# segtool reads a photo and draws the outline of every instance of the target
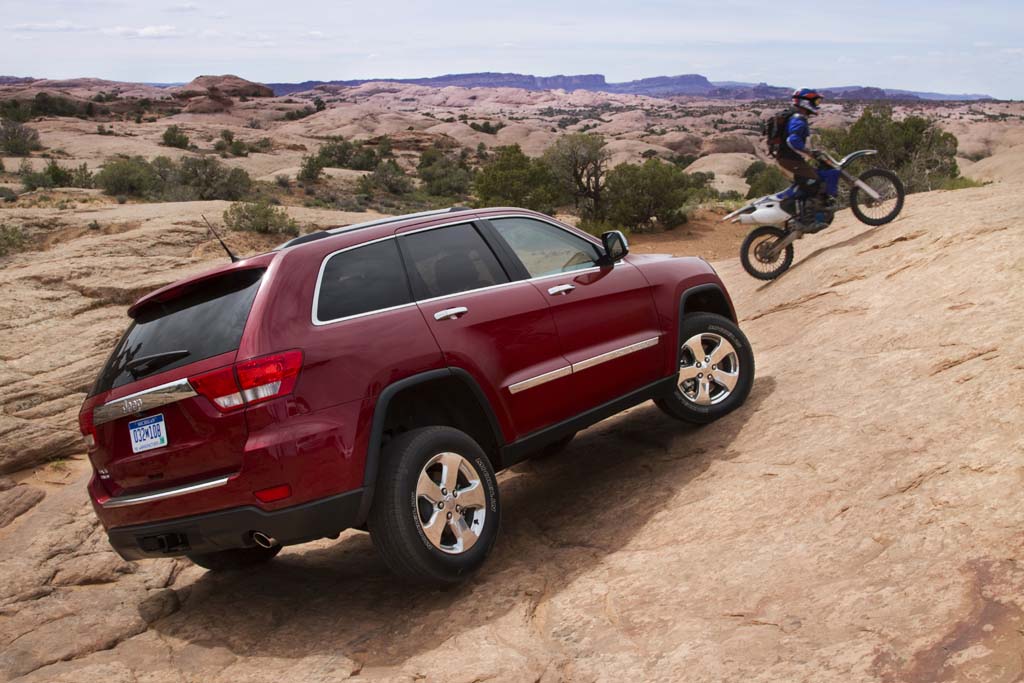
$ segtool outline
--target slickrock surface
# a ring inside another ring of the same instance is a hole
[[[86,501],[74,416],[86,385],[122,325],[124,305],[134,296],[215,259],[191,206],[147,218],[148,207],[107,207],[96,213],[101,224],[125,228],[117,234],[86,234],[1,264],[4,469],[31,461],[34,448],[72,457],[63,479],[45,467],[0,494],[27,487],[46,495],[0,530],[0,678],[37,682],[430,680],[435,681],[971,681],[1006,683],[1024,678],[1024,337],[1024,206],[1010,183],[976,189],[911,196],[896,223],[872,230],[844,214],[830,230],[798,242],[794,268],[767,286],[746,276],[734,258],[715,263],[731,290],[758,361],[757,380],[746,407],[702,430],[680,427],[648,403],[586,431],[561,457],[522,465],[501,476],[505,523],[494,556],[476,578],[447,591],[403,586],[390,577],[362,532],[287,550],[264,570],[217,576],[178,560],[126,564],[110,551]],[[687,244],[660,241],[658,248],[686,254]]]

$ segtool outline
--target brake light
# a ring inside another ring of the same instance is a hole
[[[78,416],[80,430],[83,435],[87,448],[92,449],[96,444],[96,433],[92,409],[90,409],[80,412]]]
[[[262,502],[267,503],[274,502],[290,497],[292,492],[289,485],[285,484],[260,490],[254,492],[255,497]]]
[[[250,405],[292,393],[302,366],[303,356],[301,350],[291,350],[241,362],[236,364],[237,376],[245,402]]]
[[[241,362],[190,378],[189,382],[197,393],[207,398],[222,412],[230,412],[244,407],[289,394],[294,388],[303,360],[302,351],[291,350]]]

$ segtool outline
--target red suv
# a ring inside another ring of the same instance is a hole
[[[127,560],[183,554],[208,569],[236,568],[270,560],[284,546],[337,535],[347,528],[367,529],[390,568],[408,578],[441,582],[457,580],[481,565],[496,539],[501,511],[495,473],[536,453],[564,447],[577,431],[649,398],[674,419],[707,424],[743,404],[753,382],[754,360],[723,285],[712,268],[701,259],[629,255],[624,235],[609,231],[600,240],[538,213],[517,209],[473,210],[454,208],[323,231],[296,238],[269,253],[234,262],[154,291],[130,307],[131,324],[108,359],[79,415],[94,471],[88,492],[114,548]]]

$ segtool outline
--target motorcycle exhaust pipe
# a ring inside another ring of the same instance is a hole
[[[260,547],[267,549],[273,548],[278,545],[278,541],[274,538],[265,534],[262,532],[257,531],[252,533],[252,540]]]

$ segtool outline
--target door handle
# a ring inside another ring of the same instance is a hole
[[[437,321],[455,319],[462,315],[468,313],[468,308],[464,307],[456,307],[452,308],[444,309],[435,313],[434,317]]]
[[[574,285],[568,284],[564,284],[551,287],[547,290],[550,295],[566,295],[575,289]]]

